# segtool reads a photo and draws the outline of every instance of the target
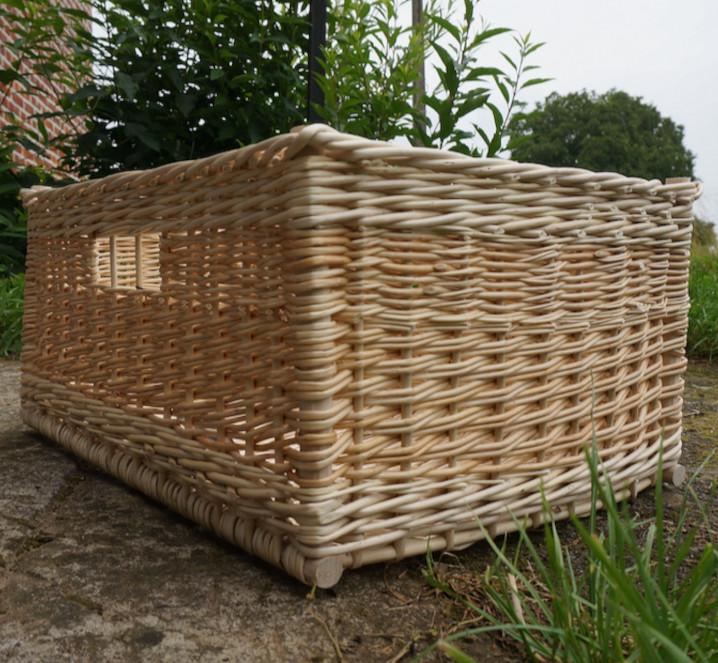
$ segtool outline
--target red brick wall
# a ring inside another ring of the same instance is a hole
[[[58,109],[58,94],[69,90],[66,86],[50,83],[40,76],[31,76],[32,83],[42,89],[42,94],[25,94],[21,85],[15,84],[8,86],[0,83],[0,126],[7,124],[7,114],[12,114],[29,127],[35,128],[36,124],[29,117],[36,113],[52,112]],[[0,69],[11,69],[16,56],[6,45],[16,39],[15,31],[18,25],[14,22],[0,15]],[[45,157],[40,157],[20,146],[13,156],[16,161],[24,165],[40,165],[53,169],[59,166],[61,156],[59,152],[53,151]],[[67,132],[72,128],[60,119],[52,118],[44,120],[50,138]],[[56,4],[75,9],[90,9],[83,0],[53,0]],[[19,68],[20,73],[27,74],[30,70],[27,64]],[[59,51],[67,50],[59,39],[56,44]]]

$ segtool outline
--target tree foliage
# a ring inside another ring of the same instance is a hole
[[[691,255],[703,255],[710,254],[715,255],[718,251],[718,239],[714,226],[711,222],[703,220],[699,218],[694,218],[693,223],[692,244]]]
[[[582,167],[596,171],[613,171],[632,176],[663,180],[672,177],[694,175],[694,156],[683,144],[683,127],[662,116],[655,107],[621,91],[613,90],[600,95],[586,91],[564,95],[552,93],[537,108],[538,112],[528,116],[517,116],[510,126],[510,131],[520,142],[512,152],[512,157],[517,160],[556,166]]]

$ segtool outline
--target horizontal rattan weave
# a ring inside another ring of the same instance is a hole
[[[482,537],[476,518],[492,533],[513,529],[515,517],[533,526],[542,520],[542,488],[556,518],[588,511],[591,484],[583,450],[594,439],[611,481],[634,492],[655,482],[660,444],[667,469],[679,460],[691,210],[699,186],[686,180],[666,184],[612,174],[544,167],[368,141],[315,124],[240,150],[142,172],[127,172],[54,190],[37,187],[22,194],[30,212],[22,392],[24,421],[77,454],[305,582],[330,586],[345,568],[436,550],[461,548]]]

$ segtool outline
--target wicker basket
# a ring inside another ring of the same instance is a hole
[[[584,452],[594,436],[609,479],[634,493],[655,482],[660,446],[668,471],[679,461],[691,210],[699,185],[682,179],[668,184],[574,169],[557,169],[367,141],[316,125],[214,157],[74,184],[61,189],[34,188],[23,193],[30,217],[22,392],[24,421],[87,460],[306,583],[332,586],[345,568],[437,550],[462,548],[482,537],[477,517],[492,534],[514,529],[514,517],[532,526],[542,521],[542,489],[557,519],[590,508],[590,480]]]

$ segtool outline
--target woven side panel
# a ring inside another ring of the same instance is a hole
[[[232,172],[222,173],[225,182],[214,181],[214,186],[232,188],[214,212],[195,203],[206,194],[205,188],[184,178],[151,194],[128,190],[117,212],[102,214],[94,208],[103,206],[102,198],[55,199],[47,209],[35,208],[32,215],[24,362],[27,373],[66,386],[127,413],[129,419],[140,417],[167,429],[165,435],[151,440],[139,424],[134,441],[126,430],[117,433],[115,443],[166,470],[170,465],[189,475],[212,457],[231,467],[239,461],[250,473],[261,467],[280,477],[291,473],[283,453],[297,435],[289,420],[293,405],[284,394],[296,377],[286,308],[292,296],[285,287],[292,262],[291,249],[277,223],[259,225],[282,210],[266,206],[258,188],[282,193],[286,186],[281,172],[229,184]],[[145,287],[139,290],[134,279],[120,275],[114,288],[107,263],[110,239],[115,239],[128,273],[139,265],[135,237],[145,243],[143,254],[147,261]],[[79,225],[64,230],[56,227],[72,214]],[[229,225],[227,217],[249,219],[249,223]],[[102,435],[112,435],[112,426],[102,427]]]

